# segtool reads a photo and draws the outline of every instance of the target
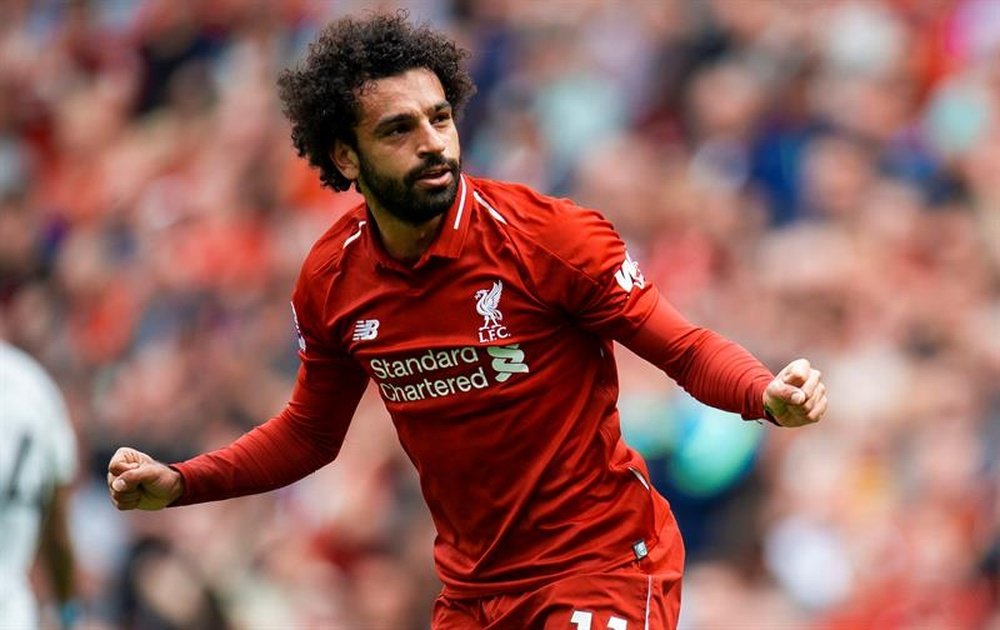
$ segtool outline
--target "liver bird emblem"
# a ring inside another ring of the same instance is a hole
[[[478,290],[475,295],[477,301],[476,308],[477,313],[484,317],[484,322],[479,330],[483,330],[491,327],[498,326],[503,318],[502,314],[498,307],[503,288],[502,282],[498,280],[494,282],[492,288]]]

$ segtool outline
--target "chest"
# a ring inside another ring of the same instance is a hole
[[[515,256],[499,252],[494,258],[452,262],[409,275],[381,274],[371,279],[363,278],[341,297],[340,303],[327,311],[337,313],[328,330],[369,375],[392,413],[454,413],[456,401],[464,412],[481,411],[538,395],[551,372],[571,370],[582,363],[577,355],[587,346],[573,322],[538,296],[536,282]]]
[[[479,256],[465,260],[444,260],[412,273],[386,271],[354,280],[336,305],[327,311],[337,315],[332,330],[339,345],[363,364],[372,359],[400,352],[431,349],[485,348],[494,345],[528,343],[551,332],[552,328],[560,325],[561,314],[538,297],[535,282],[513,251],[496,251],[490,256]]]

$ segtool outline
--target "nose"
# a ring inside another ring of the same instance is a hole
[[[444,133],[435,127],[429,120],[424,120],[420,127],[421,131],[420,142],[418,149],[419,154],[423,156],[443,153],[447,145]]]

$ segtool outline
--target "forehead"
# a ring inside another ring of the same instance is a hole
[[[359,95],[359,126],[372,126],[384,117],[407,113],[425,112],[446,100],[443,87],[435,72],[422,68],[409,70],[401,74],[376,80],[367,85]]]

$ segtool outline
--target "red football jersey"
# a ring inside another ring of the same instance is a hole
[[[645,279],[609,222],[596,212],[513,184],[461,176],[456,202],[444,218],[439,236],[415,265],[405,266],[388,255],[363,204],[342,218],[313,246],[292,297],[302,365],[292,399],[282,413],[228,447],[175,466],[185,479],[184,504],[263,491],[295,481],[335,458],[368,380],[374,382],[393,420],[402,445],[419,472],[422,490],[438,531],[435,553],[438,571],[448,595],[460,597],[530,589],[555,577],[621,565],[659,544],[680,547],[667,502],[650,488],[645,463],[622,441],[616,404],[618,388],[612,341],[618,340],[658,365],[702,401],[755,418],[763,417],[761,395],[772,374],[742,348],[681,318]],[[665,523],[671,539],[658,540]]]

